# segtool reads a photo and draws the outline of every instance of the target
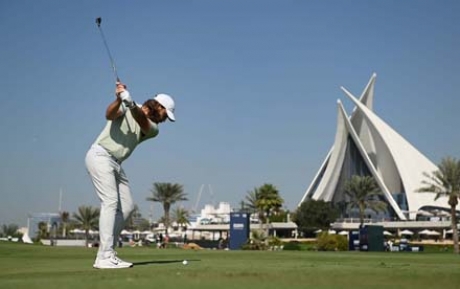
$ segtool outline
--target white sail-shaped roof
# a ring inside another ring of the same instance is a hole
[[[317,190],[316,186],[322,183],[323,175],[328,165],[331,154],[334,152],[334,146],[337,146],[341,141],[337,138],[341,138],[337,134],[341,134],[343,129],[343,121],[339,114],[338,118],[337,129],[335,143],[329,151],[326,157],[321,166],[307,190],[300,202],[299,205],[303,202],[309,197],[311,197],[313,192]],[[368,108],[372,109],[373,105],[374,85],[376,77],[376,74],[374,73],[365,88],[360,98],[360,102],[367,106]],[[358,124],[356,126],[360,131],[360,123],[362,122],[362,118],[359,113],[354,113],[356,112],[356,108],[352,112],[351,121]],[[315,199],[320,199],[317,195]]]
[[[350,157],[346,154],[352,149],[360,155],[359,160],[366,165],[366,172],[375,178],[387,202],[393,210],[396,217],[402,220],[415,219],[417,211],[424,207],[433,207],[448,208],[447,198],[440,198],[435,201],[434,194],[417,192],[425,177],[424,172],[431,173],[439,168],[381,119],[372,111],[374,86],[376,75],[374,74],[358,100],[342,86],[342,89],[355,105],[352,115],[348,117],[340,101],[338,103],[337,129],[334,144],[306,192],[300,203],[309,198],[328,201],[333,201],[334,195],[340,192],[340,187],[343,183],[343,179],[349,177],[345,168],[350,166]],[[393,197],[399,194],[405,199],[403,209]]]

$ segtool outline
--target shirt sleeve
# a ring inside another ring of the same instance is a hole
[[[150,129],[149,130],[146,134],[141,137],[141,141],[143,141],[147,139],[152,138],[158,135],[159,131],[158,124],[155,123],[150,120],[149,121],[150,125]]]

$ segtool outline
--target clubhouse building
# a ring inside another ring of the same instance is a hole
[[[377,74],[373,74],[361,95],[357,97],[343,87],[340,88],[355,106],[351,114],[347,114],[341,101],[337,100],[337,128],[333,145],[307,189],[299,204],[309,199],[329,201],[337,205],[341,210],[342,220],[358,218],[358,211],[347,209],[348,197],[344,191],[344,185],[353,175],[372,176],[376,181],[382,193],[381,200],[387,203],[387,211],[382,213],[376,213],[370,210],[365,212],[367,219],[371,222],[386,222],[388,227],[391,222],[408,223],[415,221],[422,221],[426,222],[439,221],[449,227],[448,217],[449,208],[447,198],[443,196],[435,201],[435,194],[416,192],[423,185],[422,181],[427,179],[424,173],[430,174],[439,168],[392,128],[373,111],[374,87]],[[336,228],[348,229],[342,226]]]

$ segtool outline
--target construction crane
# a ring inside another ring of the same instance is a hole
[[[205,188],[205,184],[202,184],[200,187],[200,188],[194,207],[192,208],[192,212],[194,213],[197,213],[199,203],[201,199],[203,192]],[[211,200],[211,203],[214,207],[214,197],[212,189],[211,184],[208,184],[209,195]]]

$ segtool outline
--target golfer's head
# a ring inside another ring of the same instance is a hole
[[[167,94],[159,93],[161,94],[157,94],[153,99],[159,103],[166,111],[167,117],[168,117],[170,121],[175,121],[175,117],[174,113],[175,107],[175,103],[171,96]]]
[[[169,95],[163,94],[158,94],[152,99],[146,100],[142,106],[142,110],[147,117],[151,120],[156,123],[160,123],[166,121],[169,117],[170,121],[175,121],[174,111],[175,107],[174,101]]]

